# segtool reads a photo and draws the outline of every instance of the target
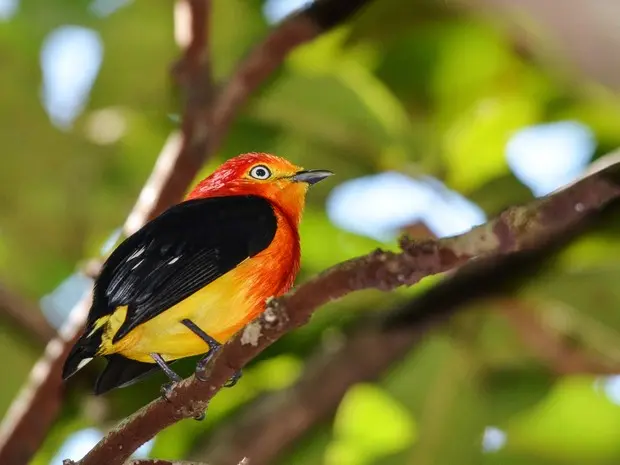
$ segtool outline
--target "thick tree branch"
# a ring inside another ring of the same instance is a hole
[[[230,424],[213,432],[190,458],[197,459],[205,458],[212,465],[227,465],[244,456],[250,457],[252,465],[271,465],[284,451],[313,426],[331,417],[350,386],[356,383],[375,379],[396,361],[402,358],[421,337],[422,333],[417,331],[385,332],[375,327],[366,327],[355,332],[334,350],[320,352],[309,362],[300,380],[289,388],[258,399],[244,409],[244,413]]]
[[[211,465],[203,462],[189,461],[172,461],[156,459],[142,459],[138,460],[130,460],[125,463],[125,465]],[[245,458],[238,462],[234,462],[237,465],[249,465],[249,461]],[[65,460],[65,465],[70,465],[73,463],[69,460]],[[229,463],[233,464],[233,462]]]
[[[173,461],[154,459],[145,459],[141,460],[132,460],[128,461],[125,465],[210,465],[204,462],[186,461]],[[64,461],[70,465],[72,463],[69,461]]]
[[[16,326],[19,330],[23,332],[26,340],[34,342],[40,347],[45,344],[55,336],[56,332],[47,321],[38,307],[24,299],[1,284],[0,285],[0,314],[7,317],[12,325]]]
[[[163,429],[185,418],[193,417],[206,409],[209,401],[233,374],[284,334],[306,323],[316,308],[353,291],[372,288],[390,290],[402,285],[411,285],[426,276],[448,270],[479,254],[483,256],[494,255],[488,259],[472,261],[465,269],[470,270],[461,281],[452,279],[459,287],[466,281],[471,289],[463,291],[466,299],[495,290],[498,279],[507,280],[512,266],[519,266],[515,272],[526,269],[527,260],[556,237],[567,234],[582,223],[584,219],[620,196],[620,165],[613,165],[555,194],[522,207],[511,208],[487,224],[460,236],[434,241],[401,241],[402,253],[377,251],[332,267],[284,296],[270,301],[264,313],[232,339],[214,358],[207,382],[201,382],[193,376],[178,384],[171,394],[169,402],[161,399],[155,400],[130,417],[110,433],[78,463],[82,465],[108,464],[120,465],[141,445]],[[464,297],[454,294],[437,296],[437,286],[421,298],[403,308],[385,327],[396,334],[412,327],[423,328],[452,314]],[[470,274],[481,274],[494,278],[471,287]],[[504,262],[496,262],[504,254],[510,266],[503,275],[495,270]],[[436,311],[435,303],[444,304],[440,311]],[[519,250],[525,253],[513,254]]]

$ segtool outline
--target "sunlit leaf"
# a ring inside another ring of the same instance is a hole
[[[579,377],[569,377],[558,383],[546,399],[530,410],[525,412],[513,421],[508,428],[508,449],[520,451],[574,463],[588,463],[620,457],[620,445],[617,434],[620,429],[620,406],[613,404],[603,391],[596,388],[593,378],[585,376]]]
[[[416,424],[410,413],[401,406],[383,390],[371,384],[357,384],[349,389],[338,408],[334,422],[334,434],[336,438],[336,447],[328,452],[328,464],[345,463],[363,463],[359,458],[364,456],[375,457],[391,454],[405,448],[416,440],[417,432]],[[347,459],[348,452],[353,452],[353,459]],[[343,459],[343,462],[333,461],[337,458]]]
[[[493,98],[482,100],[456,119],[444,136],[444,158],[448,169],[447,181],[450,186],[464,191],[469,191],[498,176],[503,175],[509,170],[505,157],[505,146],[511,136],[519,129],[536,121],[539,109],[537,103],[526,98],[515,97],[513,98]]]

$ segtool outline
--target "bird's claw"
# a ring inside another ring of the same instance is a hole
[[[171,381],[171,382],[163,384],[160,389],[162,397],[168,402],[172,402],[171,395],[178,382],[174,381],[175,382]],[[203,421],[206,416],[206,412],[202,412],[193,417],[197,421]]]
[[[201,367],[197,367],[195,371],[195,378],[202,382],[205,382],[209,379],[208,378],[205,374],[205,369]]]
[[[240,370],[236,372],[235,372],[233,376],[224,384],[224,387],[229,388],[235,386],[243,374],[241,370]]]
[[[195,376],[199,381],[204,382],[208,381],[208,377],[206,374],[206,370],[208,365],[211,360],[213,355],[217,352],[218,348],[210,350],[210,352],[198,361],[196,365],[195,372]]]
[[[163,398],[169,402],[171,402],[171,395],[178,382],[174,381],[176,382],[171,382],[163,384],[160,389],[161,394]]]

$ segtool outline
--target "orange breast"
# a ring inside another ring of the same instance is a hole
[[[300,266],[300,254],[299,237],[297,232],[282,214],[276,212],[278,223],[277,231],[273,241],[269,247],[250,259],[245,261],[233,271],[235,278],[248,287],[248,299],[254,303],[255,308],[248,316],[248,320],[255,318],[264,308],[265,300],[270,297],[281,295],[289,290],[292,286]]]

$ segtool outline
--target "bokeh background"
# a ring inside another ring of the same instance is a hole
[[[392,247],[403,227],[422,237],[462,233],[510,205],[532,201],[579,177],[590,162],[620,145],[620,3],[614,0],[458,0],[375,0],[359,17],[295,51],[235,120],[223,147],[202,171],[202,176],[226,159],[244,151],[262,151],[280,154],[305,167],[330,169],[338,175],[312,189],[302,228],[303,264],[300,281],[337,262],[383,247]],[[157,0],[0,0],[0,285],[8,298],[18,299],[38,327],[58,328],[91,283],[81,268],[111,246],[170,132],[179,127],[181,101],[167,71],[179,52],[174,40],[172,2]],[[477,304],[423,342],[377,382],[352,386],[331,421],[316,426],[280,458],[280,464],[302,465],[611,464],[620,462],[620,377],[585,369],[573,372],[560,361],[565,344],[620,370],[620,226],[612,221],[572,244],[553,264],[514,295]],[[337,343],[359,316],[381,310],[435,282],[431,279],[391,295],[368,291],[322,308],[307,326],[285,337],[248,368],[241,383],[214,398],[206,422],[182,421],[139,449],[139,457],[197,458],[212,432],[234,421],[254,399],[293,384],[303,371],[308,356],[326,345]],[[89,393],[95,370],[71,381],[64,410],[32,464],[60,465],[63,458],[79,458],[117,421],[158,395],[161,376],[97,399]],[[213,0],[212,62],[215,79],[222,80],[269,28],[303,3],[298,0]],[[25,330],[6,312],[0,312],[0,349],[4,374],[0,383],[0,413],[4,414],[44,347],[45,333]],[[191,361],[180,369],[191,373]]]

